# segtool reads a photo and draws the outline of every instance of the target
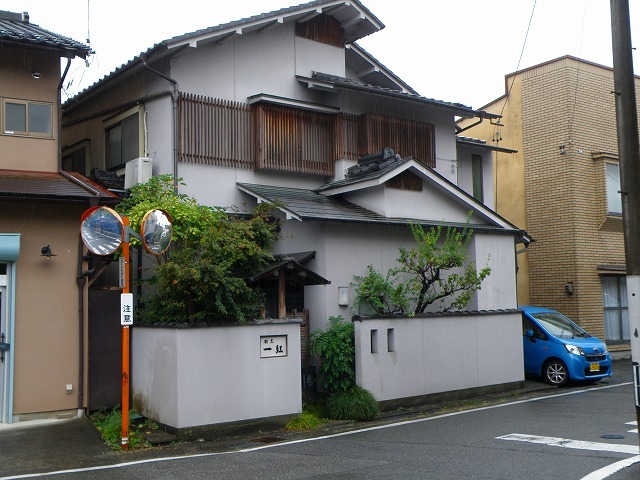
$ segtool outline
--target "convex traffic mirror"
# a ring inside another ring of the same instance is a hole
[[[121,216],[111,208],[101,206],[88,209],[81,218],[81,237],[83,242],[90,252],[97,255],[104,256],[113,254],[120,246],[122,242],[124,234],[124,227]]]
[[[170,216],[165,212],[159,209],[155,209],[147,212],[142,220],[140,228],[140,233],[144,245],[147,251],[154,255],[161,255],[166,252],[170,245],[172,236],[172,225]]]

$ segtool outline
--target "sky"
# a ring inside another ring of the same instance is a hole
[[[479,109],[505,93],[505,75],[569,54],[611,68],[612,62],[610,0],[363,0],[362,4],[385,25],[384,29],[358,41],[359,45],[424,97],[459,103]],[[63,101],[83,90],[160,41],[200,29],[303,3],[297,0],[181,0],[177,2],[161,0],[0,0],[0,10],[29,13],[31,23],[89,45],[96,52],[86,61],[75,59],[65,82]],[[632,36],[640,27],[640,1],[630,0]],[[634,73],[640,73],[640,57],[634,60]]]

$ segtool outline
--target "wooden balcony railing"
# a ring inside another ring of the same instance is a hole
[[[347,113],[331,114],[265,103],[260,103],[252,105],[183,93],[179,102],[179,135],[178,156],[180,161],[200,164],[251,169],[255,168],[306,174],[333,175],[334,163],[337,159],[357,160],[360,156],[380,152],[386,147],[391,147],[403,157],[412,155],[431,167],[435,167],[435,149],[434,128],[432,124],[371,113],[360,115]]]

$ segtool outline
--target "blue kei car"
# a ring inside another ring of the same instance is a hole
[[[552,309],[529,306],[520,307],[523,312],[522,324],[523,328],[524,363],[525,373],[535,375],[556,386],[563,386],[572,381],[596,381],[612,376],[612,361],[605,344],[599,339],[590,335],[567,317]]]

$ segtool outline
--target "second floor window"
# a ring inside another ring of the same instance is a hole
[[[9,135],[15,135],[34,136],[52,138],[52,104],[50,103],[22,100],[6,99],[2,103],[3,109],[3,133]]]
[[[622,214],[622,206],[620,190],[620,176],[619,165],[616,163],[606,163],[606,181],[607,201],[608,213],[613,214]]]
[[[105,132],[105,166],[107,170],[115,170],[124,167],[127,161],[132,160],[141,156],[140,149],[139,112],[133,114],[117,120],[106,127]]]

